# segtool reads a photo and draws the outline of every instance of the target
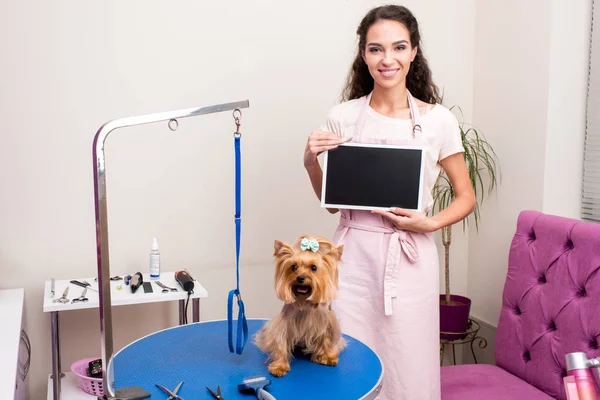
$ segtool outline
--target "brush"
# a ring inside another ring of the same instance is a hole
[[[238,390],[243,393],[246,392],[253,392],[259,400],[276,400],[275,397],[268,392],[264,388],[269,385],[270,385],[271,381],[263,376],[255,376],[253,377],[245,378],[242,383],[238,385]]]

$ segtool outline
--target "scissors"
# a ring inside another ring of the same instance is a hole
[[[225,399],[221,396],[220,385],[219,386],[218,384],[216,393],[210,389],[211,388],[206,387],[207,389],[215,399],[219,400],[223,400]]]
[[[80,297],[75,298],[71,301],[72,305],[74,303],[83,302],[87,302],[89,299],[86,297],[85,296],[87,292],[87,288],[88,287],[84,288],[82,293]]]
[[[173,292],[177,292],[178,291],[177,288],[175,288],[169,287],[165,285],[161,282],[160,281],[156,281],[156,284],[162,288],[162,293],[168,293],[169,291]]]
[[[63,293],[62,297],[61,297],[57,299],[53,299],[53,301],[54,303],[59,302],[65,304],[63,303],[68,303],[69,301],[67,298],[67,297],[69,290],[69,286],[67,286]]]
[[[171,391],[162,385],[156,384],[155,385],[169,395],[170,396],[166,399],[169,400],[183,400],[183,398],[179,397],[177,394],[183,383],[183,381],[181,381],[176,387],[173,391]]]

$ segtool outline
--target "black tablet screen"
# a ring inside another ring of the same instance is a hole
[[[421,188],[421,167],[423,151],[419,149],[404,149],[389,147],[341,146],[328,153],[325,181],[325,203],[331,205],[343,205],[365,207],[398,207],[412,209],[418,209],[419,203],[419,192]]]

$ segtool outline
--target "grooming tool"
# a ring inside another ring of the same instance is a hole
[[[123,278],[119,276],[115,276],[110,278],[109,277],[110,281],[115,281],[122,280]],[[94,277],[94,281],[97,282],[98,280],[97,276],[95,279]]]
[[[116,390],[114,399],[123,400],[141,400],[151,398],[151,394],[141,387],[137,386],[132,387],[124,388]]]
[[[188,268],[184,268],[183,271],[184,271],[188,274],[192,281],[196,281],[196,280],[187,269]]]
[[[55,279],[53,278],[51,278],[51,292],[52,298],[54,301],[55,295]]]
[[[151,283],[152,282],[143,282],[143,285],[144,293],[153,293],[153,289]]]
[[[131,276],[132,275],[126,275],[124,279],[125,285],[129,285],[130,284]]]
[[[213,397],[214,398],[218,400],[223,400],[225,399],[221,396],[220,385],[218,385],[217,388],[216,392],[207,387],[206,388],[211,394]]]
[[[85,281],[71,280],[70,283],[84,288],[88,288],[93,291],[98,292],[96,289],[91,288],[91,285],[87,282]]]
[[[59,302],[65,304],[63,303],[68,303],[69,301],[67,298],[68,293],[69,291],[69,287],[67,286],[63,293],[62,297],[53,300],[54,303]]]
[[[83,290],[82,294],[79,297],[72,299],[71,303],[86,302],[88,302],[88,298],[85,296],[87,292],[87,288],[86,286]]]
[[[130,281],[130,283],[131,293],[135,293],[139,287],[143,284],[143,277],[141,273],[140,272],[136,272],[132,277]]]
[[[183,270],[184,271],[176,271],[175,274],[175,278],[176,280],[184,290],[188,292],[192,291],[194,287],[194,283],[191,277],[187,271]]]
[[[242,383],[238,385],[238,391],[242,393],[248,392],[252,392],[256,395],[257,399],[266,400],[276,400],[275,397],[268,392],[264,388],[269,385],[270,385],[271,381],[263,376],[256,376],[254,377],[245,378]]]
[[[162,288],[162,293],[168,293],[169,291],[173,292],[177,292],[179,290],[176,288],[168,287],[161,282],[159,281],[155,281],[155,282],[158,286]]]
[[[173,391],[171,391],[162,385],[156,384],[155,385],[169,395],[170,396],[166,399],[169,400],[183,400],[183,398],[179,397],[177,394],[183,383],[183,381],[181,381],[176,387]]]
[[[88,363],[88,375],[89,377],[98,378],[102,378],[102,359],[95,359],[97,360],[93,360]]]

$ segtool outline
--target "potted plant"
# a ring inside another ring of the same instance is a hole
[[[477,231],[480,218],[479,210],[486,194],[490,194],[498,184],[499,176],[499,164],[498,159],[492,147],[478,130],[471,125],[463,121],[464,117],[459,107],[453,106],[450,110],[459,109],[460,113],[459,126],[464,150],[464,157],[476,198],[476,206],[474,212],[462,222],[463,232],[472,217]],[[465,337],[466,335],[447,334],[443,332],[465,332],[468,328],[471,300],[466,297],[450,293],[450,276],[449,253],[451,243],[452,225],[441,228],[442,242],[445,252],[444,270],[445,274],[445,294],[440,295],[440,323],[441,339],[448,340],[457,340]],[[442,172],[438,178],[433,190],[434,205],[432,211],[434,213],[441,211],[451,203],[455,196],[453,189],[446,175]]]

